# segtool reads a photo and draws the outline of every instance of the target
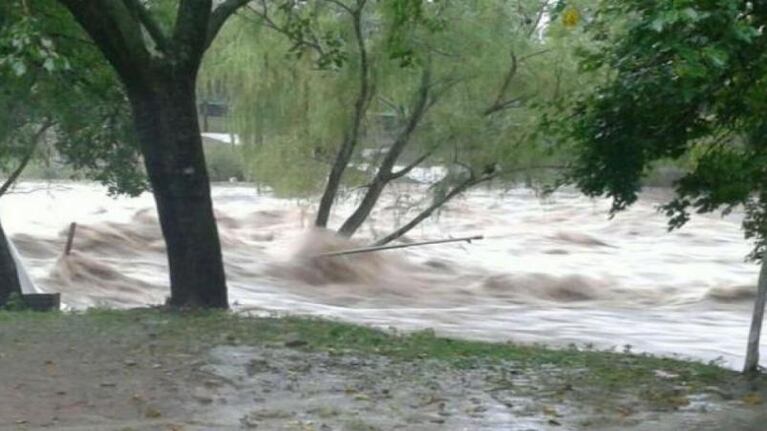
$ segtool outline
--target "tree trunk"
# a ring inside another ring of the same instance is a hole
[[[156,76],[150,83],[129,89],[134,118],[147,172],[150,180],[166,245],[169,264],[171,289],[170,306],[228,308],[226,283],[219,237],[210,194],[210,185],[205,162],[195,100],[194,76],[182,73],[177,76]]]
[[[362,28],[361,15],[361,10],[364,6],[364,2],[358,4],[359,9],[350,12],[352,16],[354,32],[360,58],[359,73],[359,91],[354,106],[354,111],[351,124],[345,134],[343,142],[337,154],[321,199],[315,223],[316,227],[327,227],[332,207],[339,191],[344,173],[350,162],[359,139],[363,121],[370,103],[373,92],[372,84],[370,80],[370,67],[367,50]]]
[[[365,221],[373,210],[376,205],[381,194],[388,183],[385,177],[378,179],[378,175],[373,182],[368,186],[368,190],[360,203],[353,213],[346,220],[339,229],[338,233],[346,237],[352,237],[354,234]]]
[[[765,305],[767,302],[767,258],[763,258],[762,265],[759,277],[757,296],[755,302],[748,342],[746,358],[744,368],[744,373],[758,373],[759,365],[760,336],[765,310]]]
[[[0,225],[0,307],[4,305],[11,294],[21,292],[17,269],[6,238],[2,225]]]

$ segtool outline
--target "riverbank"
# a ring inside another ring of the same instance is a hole
[[[348,322],[409,330],[432,328],[439,334],[488,341],[540,342],[560,346],[590,343],[601,349],[630,344],[633,351],[721,361],[732,369],[741,369],[759,268],[742,260],[752,247],[743,239],[737,210],[727,218],[698,216],[683,230],[668,233],[665,217],[655,209],[666,198],[662,191],[645,194],[631,211],[608,220],[609,200],[591,200],[566,189],[542,200],[531,189],[477,189],[456,200],[408,237],[413,241],[483,234],[485,239],[474,243],[412,248],[333,260],[340,264],[308,266],[306,256],[368,244],[411,216],[400,196],[422,196],[425,191],[398,189],[384,196],[384,204],[353,242],[330,238],[321,241],[306,228],[312,224],[312,199],[299,202],[259,192],[253,185],[214,185],[213,192],[231,302],[239,308],[330,317]],[[61,293],[64,306],[74,309],[97,307],[132,308],[164,303],[168,293],[167,259],[152,196],[108,198],[106,188],[92,183],[52,183],[21,183],[0,207],[0,218],[7,235],[15,242],[32,279],[42,291]],[[339,226],[356,201],[353,196],[339,202],[331,226]],[[72,255],[62,257],[71,221],[78,224]]]
[[[755,429],[766,421],[764,401],[767,389],[764,379],[751,381],[718,366],[648,356],[580,349],[552,350],[543,347],[463,341],[440,338],[428,331],[406,335],[317,319],[244,317],[226,313],[176,313],[151,308],[126,311],[94,310],[82,313],[0,312],[0,430],[58,429],[147,430],[265,429],[270,430],[402,430],[677,429]]]

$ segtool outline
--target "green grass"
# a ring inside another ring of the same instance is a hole
[[[300,350],[323,351],[333,354],[382,355],[398,361],[436,360],[457,368],[493,367],[510,368],[516,373],[540,376],[560,386],[586,387],[598,393],[630,392],[655,405],[672,405],[686,399],[685,395],[710,386],[732,388],[744,381],[739,374],[716,365],[652,356],[583,349],[555,349],[537,346],[457,340],[436,336],[431,330],[405,334],[315,318],[290,317],[258,318],[217,311],[195,312],[181,312],[158,309],[141,309],[125,311],[95,309],[82,313],[0,312],[0,342],[9,342],[1,335],[30,338],[44,334],[60,337],[72,337],[74,344],[84,339],[107,340],[112,343],[132,344],[136,349],[147,343],[148,337],[158,351],[198,354],[216,345],[227,344],[283,346],[298,345]],[[658,378],[657,370],[676,375],[673,379]],[[686,388],[680,396],[679,386]]]

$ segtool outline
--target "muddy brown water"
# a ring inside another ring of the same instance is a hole
[[[416,185],[401,185],[387,196],[353,242],[309,229],[314,209],[312,200],[280,199],[251,185],[214,185],[213,192],[232,300],[237,309],[317,315],[383,327],[394,327],[406,330],[432,328],[443,334],[485,340],[588,345],[720,361],[731,367],[741,366],[758,268],[744,259],[751,247],[740,231],[740,215],[695,217],[683,230],[667,233],[666,220],[655,208],[668,197],[662,189],[646,193],[634,208],[609,220],[609,201],[589,199],[567,190],[544,199],[528,188],[476,190],[453,202],[433,218],[407,235],[405,242],[482,234],[487,239],[471,244],[450,244],[335,258],[313,258],[318,253],[356,247],[384,234],[414,214],[413,205],[426,200],[425,191]],[[151,194],[133,198],[109,198],[102,186],[84,183],[22,183],[0,203],[0,215],[39,290],[61,292],[65,306],[77,309],[95,306],[132,307],[162,303],[168,293],[167,267]],[[62,258],[67,226],[73,221],[79,224],[72,256]],[[332,224],[337,226],[360,196],[350,195],[338,207]]]

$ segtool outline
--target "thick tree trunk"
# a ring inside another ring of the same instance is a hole
[[[152,186],[162,230],[166,242],[170,273],[171,291],[170,305],[178,306],[228,308],[226,283],[219,238],[210,195],[210,185],[205,162],[196,108],[194,78],[181,74],[170,77],[163,75],[137,88],[129,89],[135,122],[147,172]]]
[[[744,373],[753,373],[758,372],[759,368],[760,335],[763,323],[765,308],[767,301],[767,259],[763,259],[762,265],[759,278],[757,296],[755,302],[748,342],[746,358],[744,368]]]
[[[11,294],[21,292],[17,269],[6,238],[2,225],[0,225],[0,306],[4,305]]]

